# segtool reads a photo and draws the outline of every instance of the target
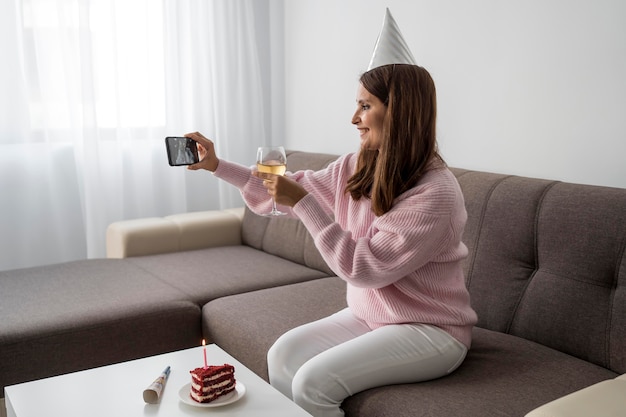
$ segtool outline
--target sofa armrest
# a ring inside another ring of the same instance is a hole
[[[244,211],[243,207],[234,209],[216,210],[179,214],[158,218],[147,218],[115,222],[109,225],[106,232],[106,250],[108,258],[122,258],[206,248],[211,247],[241,245],[241,227]]]
[[[599,417],[613,417],[622,416],[626,407],[626,374],[617,378],[600,382],[565,396],[541,406],[528,413],[525,417],[586,417],[590,416]]]

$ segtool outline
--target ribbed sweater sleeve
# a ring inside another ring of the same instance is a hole
[[[356,287],[371,288],[380,288],[390,285],[431,261],[445,246],[452,237],[453,232],[448,228],[449,220],[446,216],[412,212],[407,210],[398,211],[376,220],[371,231],[371,235],[356,237],[350,232],[342,229],[339,224],[331,221],[322,211],[312,196],[308,196],[295,207],[295,212],[303,222],[313,237],[319,250],[331,269],[348,282]]]
[[[220,160],[217,168],[213,174],[217,177],[231,184],[239,189],[246,204],[252,211],[258,214],[270,212],[272,205],[272,200],[265,189],[262,184],[262,180],[252,175],[252,168],[232,162],[224,160]],[[280,210],[287,213],[293,217],[290,208],[280,206]]]

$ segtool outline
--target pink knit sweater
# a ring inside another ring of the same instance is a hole
[[[400,323],[421,323],[434,325],[446,331],[469,348],[471,343],[471,331],[478,318],[471,307],[460,262],[469,253],[461,240],[467,216],[461,191],[453,174],[443,166],[429,170],[415,187],[397,198],[392,209],[380,217],[372,212],[370,199],[353,200],[344,190],[348,179],[355,170],[357,154],[349,154],[341,157],[324,170],[287,173],[289,177],[299,182],[310,193],[290,210],[284,206],[280,209],[300,218],[312,236],[316,246],[331,269],[347,283],[347,303],[353,314],[367,322],[371,328]],[[252,175],[250,168],[221,160],[215,175],[238,187],[251,210],[262,213],[270,211],[271,201],[260,180]]]

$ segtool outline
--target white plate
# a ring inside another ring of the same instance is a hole
[[[206,408],[223,406],[237,401],[243,397],[246,391],[245,386],[241,382],[237,381],[235,386],[235,390],[211,402],[205,403],[199,403],[192,399],[190,395],[191,383],[184,385],[179,391],[179,399],[184,403],[192,406]]]

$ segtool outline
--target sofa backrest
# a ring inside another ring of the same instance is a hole
[[[279,217],[267,217],[255,215],[246,206],[242,228],[242,242],[247,245],[315,269],[326,272],[330,275],[335,275],[327,265],[315,247],[312,238],[304,226],[299,220]],[[293,172],[301,170],[321,170],[337,158],[337,155],[291,151],[287,151],[287,169]]]
[[[463,190],[468,216],[463,240],[470,252],[463,265],[473,305],[479,317],[478,326],[522,337],[589,361],[620,373],[626,372],[626,189],[582,185],[451,168]],[[292,219],[259,217],[246,210],[244,217],[242,239],[245,244],[334,275],[320,256],[309,234],[300,221]],[[336,155],[288,152],[288,169],[292,171],[303,169],[322,169],[335,159]]]
[[[453,169],[463,191],[468,212],[468,221],[463,239],[469,249],[469,255],[465,262],[466,281],[472,298],[472,303],[479,316],[478,326],[518,336],[553,348],[621,373],[626,371],[626,190]]]

